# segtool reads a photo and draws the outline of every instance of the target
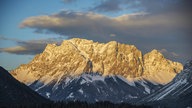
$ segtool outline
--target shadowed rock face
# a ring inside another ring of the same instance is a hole
[[[1,105],[5,106],[7,105],[24,104],[28,105],[31,104],[44,103],[49,102],[49,101],[41,96],[37,93],[32,90],[27,86],[21,83],[15,79],[10,75],[8,71],[7,71],[3,68],[0,65],[0,107]]]
[[[64,40],[62,44],[58,46],[54,44],[48,44],[44,51],[40,54],[35,56],[35,57],[30,63],[19,66],[19,67],[11,72],[14,77],[20,81],[26,84],[31,84],[37,80],[47,84],[53,81],[59,82],[63,78],[67,76],[77,76],[85,72],[98,72],[105,76],[106,75],[120,75],[128,79],[131,78],[143,78],[147,80],[152,81],[156,83],[165,84],[172,80],[176,74],[182,70],[182,64],[165,59],[161,53],[156,50],[151,51],[143,56],[140,50],[138,50],[135,46],[131,45],[121,44],[114,41],[105,44],[96,42],[89,40],[75,38],[68,40]],[[166,77],[161,78],[166,72]],[[152,77],[155,76],[155,78]]]
[[[161,85],[156,85],[150,82],[143,80],[132,82],[133,81],[128,81],[124,78],[120,76],[101,76],[101,74],[97,73],[87,72],[89,73],[84,73],[78,76],[68,77],[64,78],[61,82],[53,82],[49,84],[45,85],[38,81],[35,82],[30,85],[29,86],[43,96],[54,101],[77,101],[75,100],[81,101],[92,102],[105,101],[109,101],[115,103],[128,102],[132,102],[144,96],[148,95],[153,92],[157,89],[163,86]]]

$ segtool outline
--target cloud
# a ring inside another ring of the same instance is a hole
[[[63,0],[65,4],[66,3],[71,3],[77,1],[75,0]]]
[[[116,34],[116,37],[120,36],[125,38],[126,37],[149,36],[147,37],[153,36],[167,32],[168,32],[173,29],[178,29],[183,27],[182,25],[182,21],[179,16],[176,16],[173,14],[169,16],[161,15],[156,15],[154,16],[143,12],[131,14],[126,14],[121,16],[115,17],[111,17],[105,16],[101,14],[97,14],[92,12],[88,12],[86,13],[82,12],[64,11],[59,12],[59,13],[51,15],[45,15],[33,17],[30,17],[26,19],[21,23],[20,27],[23,28],[31,28],[35,29],[36,32],[40,32],[53,33],[59,34],[64,36],[75,37],[86,38],[88,39],[105,40],[109,39],[111,33],[112,34]]]
[[[110,34],[111,37],[115,37],[117,35],[115,34]]]
[[[1,48],[0,50],[1,52],[5,52],[15,54],[22,54],[20,55],[26,54],[33,55],[34,54],[41,53],[41,49],[39,45],[37,50],[37,48],[33,49],[32,48],[28,49],[23,46],[14,46],[16,47],[5,48]]]
[[[1,35],[0,36],[0,40],[5,40],[16,41],[20,41],[18,39],[14,38],[7,38]]]
[[[165,11],[173,9],[173,7],[178,6],[176,5],[181,4],[182,0],[103,0],[105,1],[101,1],[100,4],[99,4],[94,7],[90,9],[93,11],[99,11],[110,12],[114,11],[129,10],[133,10],[138,12],[139,11],[144,11],[152,13],[156,13],[158,12]]]
[[[17,40],[10,38],[5,38],[5,37],[2,39],[6,40],[10,40],[16,42],[18,46],[11,47],[7,48],[0,48],[0,53],[3,52],[11,53],[12,54],[27,55],[33,55],[41,53],[45,48],[48,43],[53,43],[60,44],[62,42],[63,38],[64,37],[52,38],[45,39],[39,40],[31,40],[27,41]]]
[[[98,5],[93,8],[89,9],[92,11],[102,11],[106,12],[113,11],[118,11],[122,10],[122,7],[120,5],[121,2],[118,0],[106,0],[104,1],[103,1]]]
[[[154,15],[158,15],[160,14],[166,16],[168,16],[175,15],[171,18],[173,19],[177,19],[178,16],[180,19],[181,20],[185,20],[185,23],[190,22],[191,22],[192,12],[191,14],[192,9],[191,4],[192,6],[192,1],[188,0],[105,0],[98,5],[97,5],[91,9],[92,11],[101,12],[118,12],[116,11],[123,12],[121,11],[128,12],[144,12],[149,13],[154,16]]]
[[[178,58],[179,56],[180,55],[174,52],[170,52],[166,49],[162,49],[160,50],[159,50],[162,54],[168,58]]]

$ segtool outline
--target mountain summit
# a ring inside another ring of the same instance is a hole
[[[42,82],[47,84],[53,81],[59,82],[67,76],[77,76],[85,72],[98,72],[104,76],[109,75],[120,75],[124,77],[128,80],[138,78],[143,78],[152,82],[160,84],[165,84],[171,81],[175,76],[175,75],[181,71],[183,67],[180,63],[171,61],[166,59],[161,53],[156,50],[152,50],[152,51],[144,55],[133,45],[129,45],[123,44],[113,41],[106,43],[102,43],[94,42],[91,40],[82,39],[76,38],[68,40],[64,40],[60,46],[58,46],[55,44],[48,44],[44,51],[40,54],[36,55],[30,63],[21,65],[16,69],[11,72],[14,77],[20,81],[26,84],[30,84],[38,80]]]

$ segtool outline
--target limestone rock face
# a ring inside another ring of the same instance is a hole
[[[105,44],[103,43],[94,42],[90,40],[75,38],[68,40],[64,40],[62,44],[58,46],[54,44],[48,44],[44,51],[40,54],[36,55],[30,63],[21,65],[16,69],[11,72],[14,77],[20,81],[26,84],[30,84],[37,80],[39,80],[45,83],[50,83],[48,82],[54,81],[58,82],[67,76],[77,76],[85,72],[98,72],[105,76],[106,75],[120,75],[128,79],[131,78],[139,78],[141,77],[150,80],[154,81],[154,82],[163,84],[168,82],[173,79],[176,74],[181,71],[183,67],[182,64],[165,59],[162,54],[156,50],[151,51],[143,56],[140,50],[139,50],[133,45],[121,44],[115,41],[112,41]],[[167,78],[162,80],[160,77],[166,73],[169,73]],[[151,77],[157,74],[157,80]]]
[[[165,58],[164,57],[161,53],[156,50],[152,50],[152,51],[144,55],[144,67],[145,71],[143,77],[146,79],[151,80],[149,81],[160,82],[162,84],[166,84],[166,83],[171,81],[175,76],[176,74],[180,72],[183,67],[180,63],[176,62],[171,62],[173,61],[168,60]]]

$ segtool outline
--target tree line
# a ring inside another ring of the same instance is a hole
[[[36,104],[32,104],[28,105],[30,104],[26,105],[24,104],[10,105],[6,105],[0,107],[2,108],[151,108],[148,106],[142,105],[138,106],[136,105],[132,105],[128,103],[113,103],[106,101],[102,102],[90,103],[77,101],[75,102],[52,102],[48,103]]]

